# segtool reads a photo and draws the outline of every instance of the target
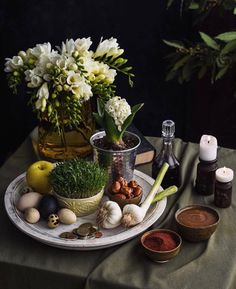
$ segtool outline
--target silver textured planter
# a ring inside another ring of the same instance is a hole
[[[111,150],[106,149],[96,146],[97,145],[93,142],[97,139],[103,138],[105,135],[105,131],[101,131],[94,134],[90,139],[90,143],[93,148],[93,155],[94,161],[98,162],[100,166],[104,167],[108,170],[109,178],[109,184],[113,181],[118,179],[120,177],[124,177],[128,181],[132,180],[133,176],[133,173],[135,165],[135,161],[137,149],[141,142],[140,138],[136,134],[129,132],[125,132],[125,134],[133,139],[135,144],[132,148],[121,150]]]

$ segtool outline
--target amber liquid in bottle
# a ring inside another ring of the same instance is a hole
[[[180,169],[180,165],[178,160],[175,156],[173,150],[173,144],[174,138],[175,126],[174,122],[170,120],[165,120],[162,125],[162,129],[163,145],[161,151],[154,160],[152,166],[152,176],[155,180],[163,163],[166,162],[169,164],[169,168],[161,184],[163,188],[166,188],[172,185],[177,185],[175,186],[180,187],[181,183]]]

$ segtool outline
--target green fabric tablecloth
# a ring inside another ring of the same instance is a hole
[[[9,160],[0,168],[0,187],[1,197],[0,220],[0,288],[7,289],[49,288],[86,289],[118,288],[173,289],[183,289],[188,288],[195,289],[236,289],[236,182],[233,183],[233,194],[231,207],[224,209],[216,208],[221,218],[217,231],[207,242],[193,243],[184,241],[181,252],[176,258],[165,264],[158,264],[151,261],[145,256],[139,243],[139,236],[123,244],[105,249],[93,251],[72,251],[51,247],[38,242],[22,233],[10,222],[4,208],[4,193],[9,183],[17,176],[26,170],[29,165],[36,160],[29,137]],[[176,138],[175,145],[175,152],[181,163],[181,170],[183,182],[178,194],[169,197],[167,206],[162,216],[152,227],[176,229],[174,219],[174,214],[178,208],[190,204],[206,204],[214,207],[213,196],[200,196],[195,193],[193,188],[198,160],[198,144],[186,143]],[[227,166],[236,171],[236,151],[219,147],[218,154],[218,166]],[[161,145],[161,138],[148,138],[159,152]],[[151,171],[151,164],[136,168],[150,175]]]

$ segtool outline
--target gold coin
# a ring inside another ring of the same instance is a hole
[[[64,232],[59,235],[60,238],[71,239],[78,239],[77,235],[76,235],[72,232]]]
[[[77,235],[84,237],[90,235],[90,230],[93,225],[94,224],[89,223],[86,223],[82,224],[78,227],[76,233],[77,231]]]

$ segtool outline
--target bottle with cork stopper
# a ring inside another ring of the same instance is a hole
[[[224,167],[216,170],[216,182],[215,187],[214,202],[216,206],[222,208],[226,208],[230,206],[231,205],[232,193],[232,183],[234,175],[234,174],[233,170],[229,168]]]
[[[208,135],[203,135],[201,138],[200,143],[199,162],[197,168],[196,186],[195,186],[197,193],[201,194],[202,195],[209,195],[214,194],[215,188],[215,174],[217,167],[218,169],[217,158],[217,140],[214,136]]]
[[[175,130],[175,123],[171,120],[165,120],[162,124],[162,135],[163,143],[162,148],[160,152],[154,160],[152,164],[152,176],[155,180],[157,176],[161,167],[165,161],[169,164],[169,168],[162,182],[162,188],[166,188],[172,185],[177,185],[175,186],[180,187],[181,183],[180,168],[180,164],[173,151],[174,136]]]

